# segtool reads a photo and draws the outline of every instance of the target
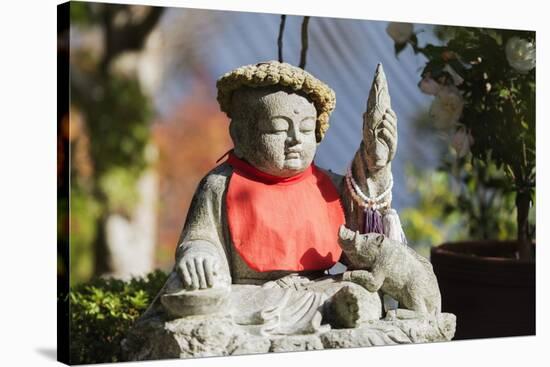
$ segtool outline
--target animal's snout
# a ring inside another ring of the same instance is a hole
[[[355,233],[355,232],[351,230],[344,225],[342,224],[339,229],[339,237],[344,240],[353,240]]]
[[[356,234],[356,233],[343,225],[341,225],[339,231],[339,242],[343,249],[352,249],[354,246],[354,242]]]

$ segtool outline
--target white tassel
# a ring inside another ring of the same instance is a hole
[[[407,242],[405,235],[403,231],[399,217],[396,211],[390,208],[391,209],[386,210],[383,216],[383,225],[384,235],[392,240],[396,240],[400,242],[406,246]],[[386,312],[400,308],[397,300],[393,299],[390,295],[384,294],[383,301],[384,308]]]
[[[397,213],[394,209],[388,209],[383,216],[383,221],[384,235],[390,239],[399,241],[406,245],[407,244],[407,240],[403,231],[399,217]]]

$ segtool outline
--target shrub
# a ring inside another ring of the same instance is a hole
[[[81,284],[72,288],[69,293],[70,311],[70,358],[71,364],[83,364],[122,361],[120,344],[130,326],[146,309],[167,279],[167,273],[157,270],[142,278],[134,278],[126,282],[121,280],[97,278],[87,283]]]
[[[464,27],[438,27],[442,40],[441,45],[427,44],[421,47],[411,25],[389,24],[388,33],[396,41],[395,48],[397,54],[409,44],[416,54],[422,54],[427,60],[418,86],[423,93],[435,96],[430,111],[435,127],[446,127],[454,131],[450,142],[459,158],[466,158],[461,162],[470,164],[480,177],[491,178],[490,190],[484,191],[490,195],[496,192],[515,193],[517,239],[519,243],[519,258],[525,260],[534,260],[532,241],[536,232],[529,222],[529,215],[535,202],[536,170],[536,107],[535,83],[536,63],[536,47],[535,32],[528,31]],[[468,209],[474,206],[466,196],[462,196],[461,207]],[[470,177],[462,176],[474,186],[484,182]]]

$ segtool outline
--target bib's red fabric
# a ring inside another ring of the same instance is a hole
[[[233,167],[234,171],[230,179],[226,197],[227,214],[230,233],[235,248],[249,267],[257,271],[272,271],[277,270],[296,271],[328,269],[338,261],[342,252],[337,240],[339,226],[345,222],[344,214],[337,191],[329,177],[312,165],[302,173],[289,178],[281,178],[264,173],[230,153],[227,162]]]

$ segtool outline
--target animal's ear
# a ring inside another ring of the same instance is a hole
[[[375,241],[376,245],[379,247],[381,247],[386,237],[382,234],[377,234]]]
[[[381,234],[375,233],[370,233],[366,235],[365,235],[369,245],[379,247],[381,246],[385,238],[385,236]]]

